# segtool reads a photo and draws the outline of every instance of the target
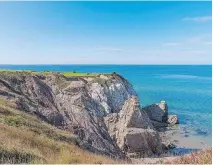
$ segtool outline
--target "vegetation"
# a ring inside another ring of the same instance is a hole
[[[52,74],[53,72],[46,71],[42,72],[38,72],[31,70],[23,70],[25,71],[19,70],[0,70],[0,74],[3,75],[7,75],[5,76],[11,75],[15,75],[13,74],[22,76],[25,75],[43,75]]]
[[[212,164],[212,148],[208,148],[210,149],[206,149],[199,152],[194,152],[188,155],[183,156],[174,160],[165,162],[165,163],[172,164]]]
[[[1,132],[0,137],[0,163],[51,163],[64,163],[62,164],[71,163],[119,163],[118,161],[99,155],[92,153],[82,149],[78,145],[78,140],[69,132],[64,131],[59,129],[39,120],[34,116],[21,111],[17,110],[15,102],[16,101],[6,100],[0,97],[0,128]]]
[[[79,141],[70,132],[61,130],[51,125],[41,121],[34,116],[24,112],[20,110],[16,107],[16,101],[12,99],[6,99],[0,96],[0,131],[1,129],[0,138],[0,164],[7,163],[11,164],[14,163],[56,163],[60,164],[73,163],[126,163],[120,160],[114,160],[108,157],[103,156],[92,153],[82,149],[80,146]],[[190,154],[170,161],[164,162],[160,163],[177,164],[212,164],[212,149],[207,149],[199,152]],[[98,76],[98,74],[78,73],[74,71],[72,72],[68,72],[60,73],[65,76],[70,77],[82,77],[87,76],[96,77],[90,82],[97,82],[103,85],[109,85],[110,81],[106,81],[105,79]],[[17,75],[36,74],[51,74],[55,72],[18,71],[12,70],[0,70],[0,73],[4,75],[8,75],[8,73]],[[61,86],[67,86],[66,82],[58,78],[57,81]],[[118,76],[114,72],[111,76]]]
[[[78,72],[74,71],[72,72],[63,72],[63,75],[67,77],[93,77],[99,75],[97,74],[83,73]]]
[[[9,74],[7,73],[11,74],[15,73],[16,74],[29,74],[40,75],[44,74],[44,75],[56,73],[60,73],[65,76],[68,77],[92,77],[100,75],[96,73],[83,73],[74,71],[70,72],[57,72],[45,71],[39,72],[32,70],[23,70],[25,71],[17,70],[0,70],[0,73],[5,74]]]

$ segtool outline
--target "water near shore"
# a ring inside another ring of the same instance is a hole
[[[185,148],[185,150],[194,148],[197,149],[203,148],[211,146],[212,128],[212,78],[211,67],[210,65],[200,66],[195,66],[157,65],[81,65],[0,65],[0,69],[28,70],[43,71],[61,71],[94,72],[109,73],[116,72],[122,75],[132,83],[139,96],[141,105],[143,106],[158,102],[162,100],[166,100],[168,104],[170,114],[176,114],[179,116],[180,124],[176,127],[173,128],[166,133],[170,134],[172,139],[176,140],[179,148]]]

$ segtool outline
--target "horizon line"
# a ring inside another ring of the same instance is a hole
[[[125,64],[0,64],[1,65],[14,65],[12,66],[19,65],[213,65],[211,64],[127,64],[123,63]]]

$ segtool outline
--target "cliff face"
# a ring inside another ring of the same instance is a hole
[[[141,111],[136,94],[131,84],[127,80],[116,74],[106,75],[102,75],[94,77],[68,78],[56,73],[49,73],[45,74],[25,72],[0,72],[0,96],[15,101],[19,109],[35,115],[42,120],[52,124],[59,128],[68,130],[80,138],[85,148],[94,152],[100,153],[116,157],[125,157],[125,155],[142,156],[150,156],[154,154],[160,154],[163,149],[160,137],[154,128],[147,114],[143,111]]]
[[[149,118],[145,112],[141,110],[136,96],[132,96],[126,100],[120,112],[118,113],[114,113],[110,114],[105,117],[105,122],[108,128],[110,135],[113,139],[115,141],[116,141],[119,147],[127,156],[132,157],[146,157],[161,153],[163,148],[159,134],[155,131],[151,122]]]

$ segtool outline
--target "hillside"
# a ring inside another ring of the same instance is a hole
[[[158,104],[153,104],[142,109],[140,106],[137,95],[132,85],[125,79],[116,73],[108,74],[93,74],[70,72],[61,73],[51,72],[17,71],[0,71],[0,124],[2,132],[0,136],[0,151],[1,163],[120,163],[129,161],[132,158],[139,158],[157,156],[169,149],[171,145],[160,136],[156,127],[173,125],[178,123],[178,119],[176,115],[168,115],[168,107],[165,100]]]
[[[80,146],[78,139],[69,132],[58,129],[55,127],[50,125],[45,122],[41,122],[37,117],[18,110],[14,102],[10,100],[0,97],[0,127],[1,132],[0,137],[0,163],[120,163],[119,162],[108,157],[101,156],[87,151]]]

